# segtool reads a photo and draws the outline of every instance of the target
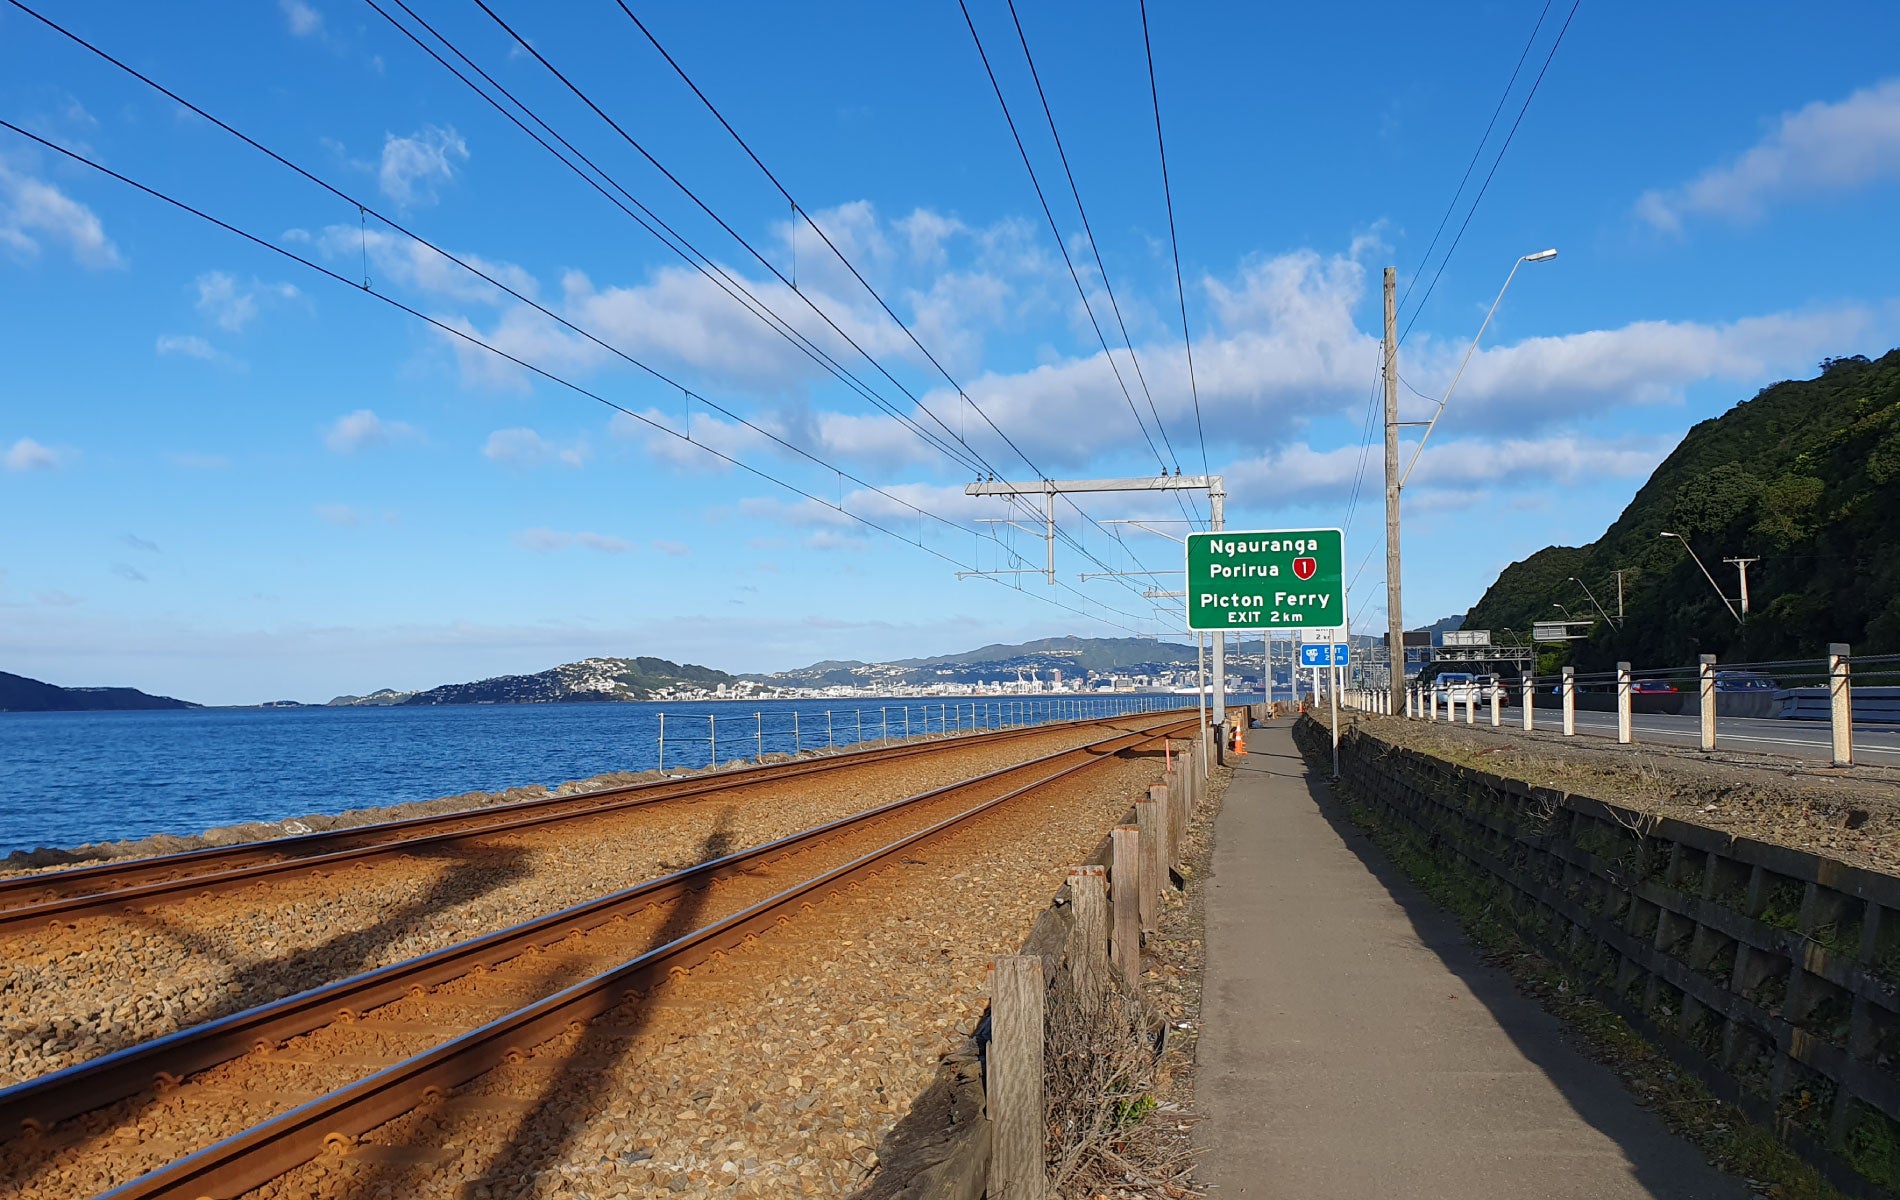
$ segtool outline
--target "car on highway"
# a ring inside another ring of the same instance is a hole
[[[1631,689],[1632,694],[1649,695],[1672,694],[1680,691],[1675,685],[1665,680],[1655,679],[1640,679],[1632,682]]]
[[[1716,671],[1714,683],[1717,692],[1774,692],[1779,686],[1775,680],[1753,672],[1741,671]]]
[[[1449,672],[1438,674],[1433,683],[1434,691],[1440,704],[1447,705],[1466,703],[1468,698],[1475,700],[1484,696],[1478,689],[1477,677],[1467,672]]]

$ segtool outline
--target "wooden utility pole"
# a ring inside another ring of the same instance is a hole
[[[1384,272],[1384,328],[1383,351],[1386,554],[1386,581],[1391,667],[1389,685],[1394,712],[1403,704],[1405,670],[1404,629],[1401,598],[1400,499],[1397,393],[1398,380],[1395,294],[1396,268],[1388,266]]]

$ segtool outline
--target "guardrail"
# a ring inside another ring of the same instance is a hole
[[[719,766],[722,745],[726,750],[725,762],[764,758],[768,753],[799,754],[867,742],[887,743],[918,737],[1029,726],[1138,712],[1169,711],[1195,707],[1198,697],[1167,694],[1122,694],[1095,697],[1003,698],[966,702],[910,703],[842,709],[761,709],[748,713],[658,713],[658,770],[666,771],[668,743],[675,747],[675,767]]]
[[[1612,671],[1580,672],[1566,666],[1557,674],[1525,674],[1500,686],[1414,684],[1405,691],[1405,718],[1456,721],[1477,724],[1479,706],[1488,707],[1491,726],[1504,725],[1503,708],[1515,704],[1524,731],[1538,728],[1538,709],[1555,710],[1564,737],[1578,735],[1577,711],[1616,713],[1615,740],[1628,745],[1637,739],[1633,717],[1648,714],[1699,716],[1701,749],[1713,752],[1722,742],[1717,717],[1829,722],[1832,736],[1831,759],[1836,766],[1853,765],[1855,724],[1900,724],[1900,654],[1853,655],[1847,643],[1831,643],[1822,657],[1774,661],[1720,663],[1714,655],[1700,655],[1693,665],[1638,668],[1620,661]],[[1388,692],[1360,690],[1341,695],[1345,705],[1380,715],[1395,715]]]

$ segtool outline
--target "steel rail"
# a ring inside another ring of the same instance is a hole
[[[243,886],[257,879],[329,871],[358,860],[563,821],[616,812],[643,805],[940,752],[948,749],[1006,742],[1045,732],[1121,719],[1118,715],[981,733],[965,737],[845,752],[809,760],[758,766],[687,780],[667,779],[468,810],[113,863],[0,881],[0,930],[27,921],[68,921],[184,892],[195,894]],[[275,855],[262,861],[226,864],[262,855]],[[51,898],[21,901],[18,896],[50,894]],[[74,890],[103,883],[104,890]]]
[[[176,1081],[252,1051],[327,1026],[345,1012],[358,1014],[402,998],[418,988],[429,988],[598,927],[624,915],[673,900],[829,837],[878,823],[909,808],[1078,754],[1102,757],[1114,754],[1113,743],[1162,737],[1186,722],[1174,722],[1155,730],[1126,731],[1094,743],[1069,748],[909,796],[481,936],[269,1002],[0,1089],[0,1130],[49,1130],[58,1122],[135,1095],[156,1083]]]
[[[787,920],[803,898],[828,889],[833,893],[890,867],[892,857],[926,839],[968,821],[1011,800],[1098,765],[1125,749],[1163,739],[1190,722],[1129,734],[1079,749],[1098,753],[951,816],[647,952],[623,964],[521,1008],[101,1194],[95,1200],[198,1200],[237,1197],[320,1155],[328,1145],[349,1146],[355,1138],[561,1033],[643,994],[642,988],[738,947],[772,924]],[[1128,743],[1113,750],[1103,749],[1114,740]]]

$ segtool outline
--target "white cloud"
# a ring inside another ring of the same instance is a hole
[[[1708,215],[1743,221],[1760,217],[1771,203],[1784,199],[1848,191],[1900,175],[1900,77],[1862,89],[1837,102],[1816,101],[1780,117],[1772,131],[1733,161],[1709,169],[1688,183],[1673,189],[1648,191],[1637,202],[1637,213],[1656,228],[1676,232],[1688,217]]]
[[[1461,507],[1496,486],[1570,486],[1600,478],[1639,478],[1648,475],[1677,444],[1674,436],[1645,436],[1611,439],[1565,434],[1541,438],[1432,440],[1405,487],[1406,504],[1442,505],[1448,498]],[[1351,494],[1355,478],[1360,478],[1360,503],[1383,504],[1383,461],[1376,446],[1365,456],[1357,443],[1321,451],[1301,442],[1229,466],[1224,473],[1233,504],[1261,508],[1337,505]],[[1412,461],[1416,440],[1401,441],[1400,469]]]
[[[652,548],[667,555],[677,557],[684,556],[690,553],[690,547],[684,543],[667,539],[654,539],[651,544]]]
[[[46,446],[30,437],[20,437],[0,457],[0,465],[10,472],[24,472],[38,470],[54,470],[66,465],[71,456]]]
[[[396,441],[419,437],[419,432],[415,427],[400,421],[385,420],[369,409],[359,409],[337,419],[324,434],[324,443],[334,453],[351,454],[363,449],[386,445]]]
[[[198,276],[195,285],[198,295],[195,307],[227,332],[238,333],[258,315],[261,301],[294,299],[301,293],[290,283],[264,284],[254,280],[249,284],[241,284],[234,276],[222,271],[209,271]]]
[[[592,453],[585,439],[562,445],[545,438],[532,428],[516,427],[494,431],[488,436],[481,453],[491,461],[509,466],[524,467],[559,465],[577,469],[583,467]]]
[[[403,206],[426,206],[437,202],[437,187],[453,181],[457,164],[470,158],[467,144],[453,128],[429,125],[406,138],[387,133],[381,159],[378,181],[384,193]]]
[[[279,0],[279,7],[285,17],[292,34],[299,37],[308,37],[321,35],[323,31],[323,19],[321,14],[303,0]]]
[[[155,351],[162,356],[175,355],[207,361],[220,361],[226,357],[205,339],[196,335],[161,334],[156,338]]]
[[[105,234],[102,223],[90,208],[68,196],[52,183],[18,172],[0,161],[0,246],[9,247],[17,256],[32,257],[39,252],[41,238],[64,244],[78,262],[90,268],[122,267],[123,260],[115,245]]]
[[[514,537],[515,544],[523,549],[539,553],[553,552],[576,546],[614,554],[633,552],[637,548],[634,543],[615,536],[585,531],[569,532],[540,527],[523,530]]]

